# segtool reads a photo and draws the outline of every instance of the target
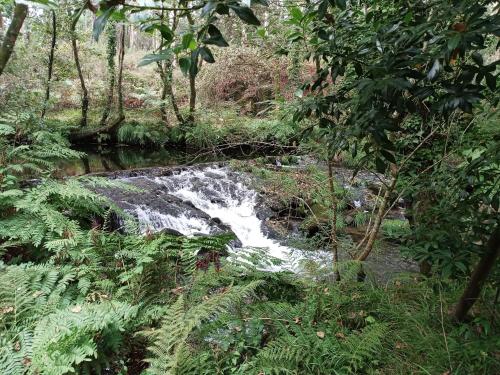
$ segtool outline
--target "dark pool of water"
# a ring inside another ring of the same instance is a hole
[[[87,154],[87,156],[81,159],[65,160],[59,162],[58,165],[57,175],[61,177],[66,176],[77,176],[90,173],[103,172],[107,172],[140,168],[184,165],[205,162],[225,160],[232,158],[244,159],[252,156],[256,157],[260,155],[252,155],[244,153],[238,154],[226,154],[214,153],[209,151],[201,152],[187,152],[177,149],[160,148],[156,149],[146,149],[134,147],[121,146],[100,148],[96,146],[90,146],[77,149]]]

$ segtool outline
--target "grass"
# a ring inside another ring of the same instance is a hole
[[[410,229],[408,221],[404,220],[394,219],[385,219],[382,224],[381,228],[383,236],[388,239],[398,240],[410,233]]]

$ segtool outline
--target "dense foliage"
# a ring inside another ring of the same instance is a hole
[[[372,1],[318,0],[301,3],[260,0],[88,1],[0,1],[0,374],[493,374],[500,373],[499,297],[500,209],[500,139],[498,107],[500,12],[498,2],[486,0],[382,0]],[[182,236],[148,230],[141,232],[138,220],[97,191],[122,188],[141,195],[141,190],[123,182],[93,176],[65,177],[61,162],[82,159],[90,173],[88,156],[72,147],[93,142],[102,153],[106,145],[125,144],[147,150],[165,147],[196,151],[191,160],[238,151],[245,157],[256,152],[274,155],[231,164],[233,169],[256,176],[254,188],[269,200],[286,235],[294,228],[293,245],[306,251],[329,250],[334,261],[303,261],[301,272],[273,271],[279,262],[259,247],[227,252],[234,235]],[[393,276],[382,263],[384,278],[370,274],[368,262],[387,249],[417,263],[421,271]],[[392,215],[392,208],[404,205],[403,217]],[[352,186],[366,192],[362,203]],[[349,171],[349,184],[336,167]]]

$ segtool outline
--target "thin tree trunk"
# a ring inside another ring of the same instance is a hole
[[[196,106],[196,95],[197,97],[196,88],[196,82],[197,68],[196,61],[191,60],[192,65],[189,70],[189,85],[190,89],[189,104],[189,116],[188,121],[193,124],[194,118]],[[190,13],[187,13],[187,19],[189,24],[193,29],[194,25],[194,21]]]
[[[108,39],[107,48],[108,90],[107,98],[100,122],[101,127],[106,125],[108,118],[110,114],[113,101],[114,90],[115,82],[115,66],[116,44],[116,25],[113,23],[108,23]]]
[[[329,157],[328,164],[328,178],[330,194],[332,202],[332,212],[333,210],[332,219],[332,226],[330,236],[330,240],[333,258],[334,275],[335,281],[340,281],[340,275],[338,267],[338,241],[336,228],[337,226],[337,198],[335,192],[332,161]]]
[[[162,92],[161,96],[162,102],[160,109],[162,113],[162,119],[168,127],[169,124],[165,106],[165,101],[167,94],[170,98],[171,104],[175,115],[179,123],[183,124],[185,121],[180,111],[173,91],[172,82],[172,66],[170,62],[167,62],[164,67],[160,64],[162,63],[158,63],[159,70],[163,85]]]
[[[86,127],[87,125],[88,112],[89,102],[88,91],[85,82],[79,58],[77,42],[76,33],[76,26],[83,12],[88,6],[88,0],[87,0],[77,12],[73,18],[70,31],[71,35],[71,40],[74,58],[80,82],[82,94],[81,111],[81,116],[80,127]]]
[[[179,109],[174,93],[172,85],[172,70],[170,70],[169,73],[168,85],[166,87],[171,100],[172,107],[174,111],[176,117],[179,123],[181,124],[185,123],[185,119],[183,117]]]
[[[20,31],[28,12],[28,7],[24,4],[16,4],[14,10],[12,20],[6,33],[2,44],[0,48],[0,76],[1,76],[9,60],[12,53]]]
[[[118,55],[118,65],[119,63],[118,72],[117,86],[118,106],[118,117],[110,127],[109,132],[112,137],[116,138],[118,130],[121,124],[125,119],[124,107],[123,86],[123,72],[125,49],[125,38],[126,28],[124,24],[122,24],[120,36],[120,41]]]
[[[196,75],[191,72],[189,74],[189,85],[190,89],[189,106],[189,122],[194,122],[194,118],[196,105]]]
[[[385,215],[385,211],[390,198],[390,196],[394,189],[397,181],[397,173],[394,173],[390,185],[386,189],[381,202],[376,216],[373,225],[372,229],[367,240],[367,242],[363,251],[357,258],[358,261],[364,261],[368,257],[371,252],[373,248],[374,243],[378,234],[383,220]]]
[[[46,90],[44,103],[41,115],[42,120],[45,116],[48,104],[50,97],[50,89],[53,72],[53,64],[57,38],[57,34],[56,15],[54,10],[51,11],[52,17],[52,32],[51,47],[49,55],[48,66],[48,76]]]
[[[454,310],[454,317],[459,322],[463,322],[467,316],[470,309],[478,298],[484,284],[493,268],[500,253],[500,225],[497,226],[487,243],[485,252],[473,272],[466,288]]]
[[[167,128],[170,127],[170,123],[168,117],[168,115],[165,102],[167,97],[167,86],[168,84],[165,70],[167,69],[166,64],[165,65],[165,69],[161,62],[158,62],[158,66],[160,74],[160,76],[162,80],[162,87],[160,108],[161,116],[163,122]]]

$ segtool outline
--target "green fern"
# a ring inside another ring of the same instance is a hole
[[[222,292],[218,293],[187,309],[185,296],[181,295],[173,305],[167,311],[160,329],[147,334],[153,339],[153,344],[149,347],[152,357],[147,360],[150,364],[149,373],[154,374],[178,374],[195,373],[196,369],[193,365],[191,353],[192,349],[188,340],[194,329],[207,319],[216,319],[218,315],[239,304],[247,297],[253,293],[258,286],[263,284],[259,281],[255,281],[247,285],[230,287]]]

